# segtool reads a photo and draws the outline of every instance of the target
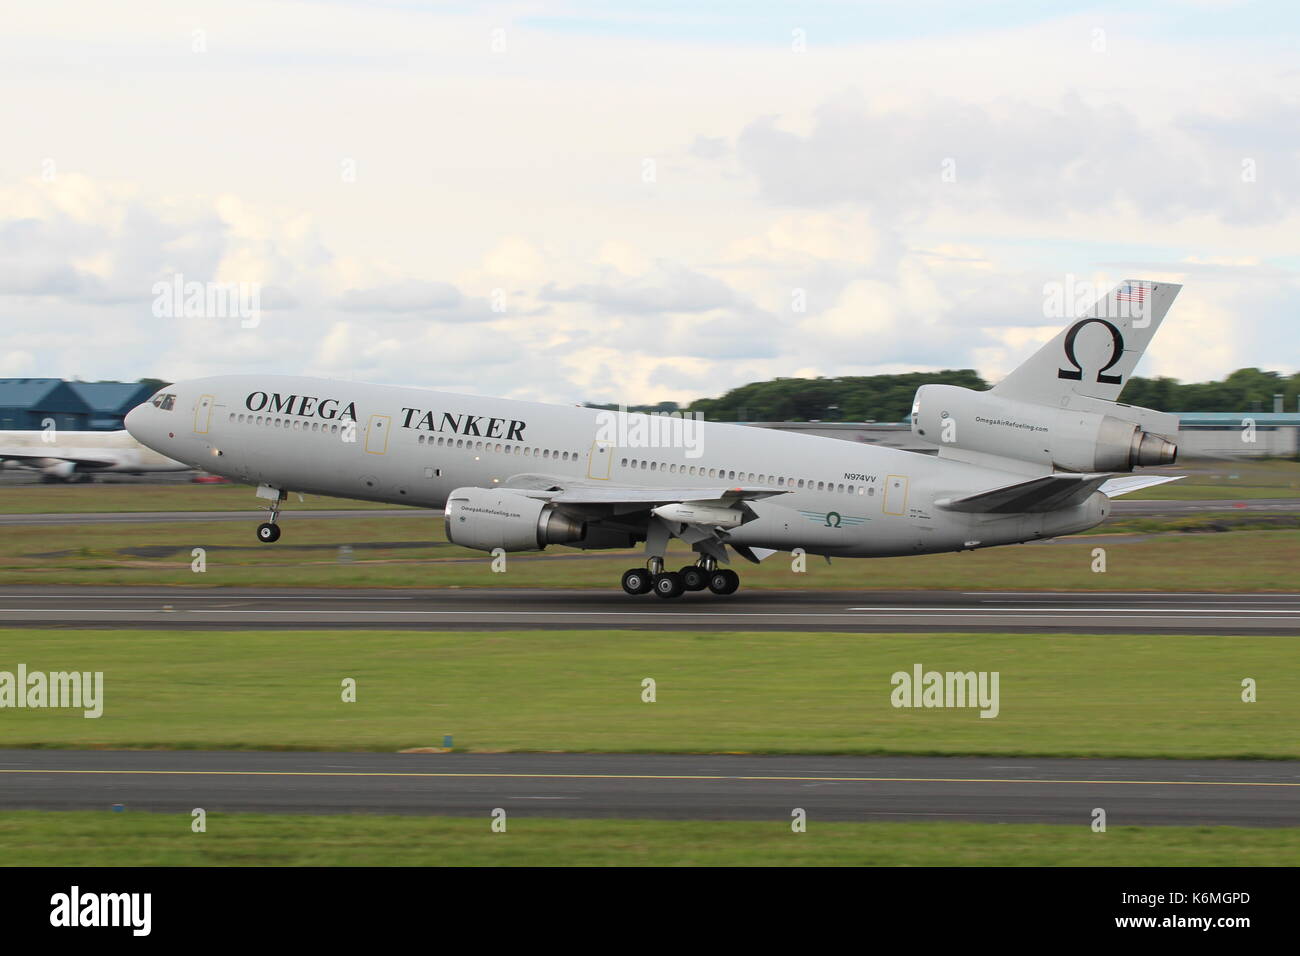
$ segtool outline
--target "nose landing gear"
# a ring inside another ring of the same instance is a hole
[[[283,490],[266,488],[265,486],[258,486],[258,496],[269,498],[272,502],[269,509],[269,520],[258,525],[256,534],[259,541],[263,543],[273,543],[280,539],[281,530],[276,523],[279,513],[281,502],[286,499],[286,494]]]

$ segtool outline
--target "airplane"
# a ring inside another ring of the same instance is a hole
[[[0,468],[20,468],[40,470],[43,481],[93,481],[94,474],[105,473],[142,474],[146,473],[188,471],[191,466],[164,456],[144,446],[123,429],[114,431],[14,430],[0,431]]]
[[[141,443],[168,457],[248,485],[269,502],[269,519],[256,529],[260,542],[279,540],[279,507],[290,491],[444,509],[447,538],[457,545],[487,552],[537,551],[555,543],[589,550],[644,547],[645,563],[622,574],[623,591],[675,599],[689,590],[731,595],[741,582],[729,565],[733,553],[755,564],[778,550],[844,558],[931,554],[1026,542],[1085,531],[1108,517],[1111,497],[1176,478],[1130,474],[1135,467],[1173,464],[1176,458],[1177,416],[1117,402],[1119,394],[1182,286],[1130,279],[1114,289],[989,391],[931,383],[918,388],[911,414],[913,434],[938,448],[934,455],[735,424],[678,421],[671,441],[650,442],[647,416],[623,414],[615,429],[606,410],[292,376],[226,375],[176,382],[127,414],[125,426]],[[670,539],[684,540],[696,554],[695,563],[674,571],[665,566]],[[693,441],[684,432],[691,423],[699,429]]]

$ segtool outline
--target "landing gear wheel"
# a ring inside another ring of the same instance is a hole
[[[279,527],[277,525],[267,522],[259,525],[257,529],[257,534],[258,540],[264,543],[272,543],[278,540],[281,534]]]
[[[702,591],[708,586],[708,573],[698,566],[686,566],[679,571],[685,591]]]
[[[653,583],[654,592],[659,597],[667,599],[680,597],[684,593],[685,589],[681,575],[675,572],[665,572],[655,576]]]
[[[649,592],[653,585],[653,580],[648,571],[638,568],[633,568],[625,572],[622,578],[622,588],[630,595],[642,595]]]
[[[738,588],[740,583],[739,574],[729,569],[719,569],[710,574],[708,580],[708,587],[714,594],[723,595],[733,594]]]

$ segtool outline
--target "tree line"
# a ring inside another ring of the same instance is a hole
[[[739,386],[716,398],[699,398],[683,408],[673,401],[628,407],[630,411],[645,412],[697,411],[710,421],[861,421],[900,422],[908,419],[915,390],[922,384],[941,383],[981,390],[991,387],[972,369],[882,375],[805,378],[781,378]],[[1272,412],[1274,394],[1284,395],[1284,409],[1295,413],[1300,392],[1300,372],[1291,375],[1243,367],[1220,381],[1185,383],[1170,377],[1131,377],[1120,397],[1121,402],[1169,412]],[[617,405],[592,405],[588,407],[613,408]]]

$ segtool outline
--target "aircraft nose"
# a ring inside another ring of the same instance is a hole
[[[148,444],[148,429],[146,425],[149,416],[150,406],[146,402],[131,409],[124,418],[124,426],[130,435],[143,444]]]

